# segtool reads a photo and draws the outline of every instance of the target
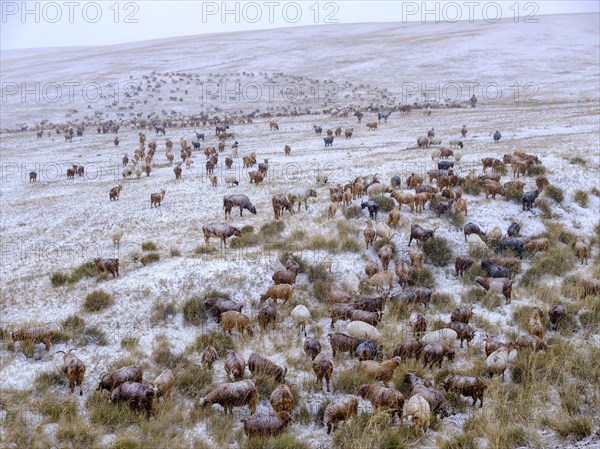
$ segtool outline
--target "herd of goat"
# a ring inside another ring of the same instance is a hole
[[[425,261],[423,245],[435,235],[435,230],[413,223],[408,237],[407,260],[401,260],[394,245],[384,243],[376,253],[379,261],[369,261],[364,268],[367,279],[362,281],[352,272],[342,281],[343,288],[333,289],[329,295],[332,332],[327,335],[327,343],[307,335],[307,328],[314,322],[309,308],[301,304],[294,307],[289,316],[304,336],[303,349],[312,362],[317,388],[331,390],[335,359],[346,353],[358,359],[358,371],[372,382],[359,387],[357,396],[348,394],[335,398],[325,409],[323,422],[329,433],[357,414],[361,398],[370,402],[373,407],[389,411],[391,421],[406,422],[425,431],[429,428],[432,414],[442,418],[455,412],[443,392],[456,391],[482,407],[489,380],[480,376],[449,375],[437,386],[409,371],[404,380],[411,386],[409,399],[389,384],[397,367],[408,359],[420,360],[425,367],[442,366],[472,341],[477,330],[471,322],[474,309],[464,306],[456,308],[442,329],[431,331],[420,306],[428,309],[433,293],[430,288],[410,286],[411,270],[422,267]],[[517,151],[499,158],[485,157],[482,161],[482,176],[471,170],[463,179],[454,170],[465,150],[466,125],[458,130],[463,140],[450,140],[450,148],[443,147],[433,128],[416,140],[416,148],[433,148],[431,155],[438,167],[425,173],[412,173],[404,179],[394,175],[388,183],[381,182],[377,175],[357,177],[346,184],[331,185],[327,175],[319,174],[313,187],[292,189],[274,194],[271,201],[275,220],[301,213],[317,195],[317,188],[329,187],[329,201],[323,211],[330,220],[338,210],[356,202],[369,213],[363,233],[366,249],[378,239],[388,240],[400,222],[401,213],[423,214],[428,202],[438,218],[452,211],[468,215],[468,204],[463,195],[463,186],[478,185],[491,200],[510,191],[519,191],[523,211],[530,210],[549,183],[545,175],[534,178],[535,189],[526,191],[521,176],[527,177],[528,168],[541,162],[537,156]],[[235,407],[249,407],[250,415],[241,419],[247,436],[271,436],[281,433],[291,420],[295,401],[286,379],[289,369],[254,351],[247,360],[230,348],[223,361],[228,380],[200,399],[200,406],[218,404],[228,413]],[[472,247],[493,248],[497,255],[479,262],[487,276],[474,279],[484,290],[501,295],[510,305],[513,283],[524,255],[547,251],[549,239],[521,237],[518,223],[511,224],[506,234],[499,228],[484,233],[475,223],[467,223],[463,229],[465,241]],[[142,366],[132,365],[100,375],[98,389],[110,392],[110,402],[124,401],[134,409],[151,415],[153,401],[169,394],[176,383],[176,377],[171,370],[165,370],[148,385],[143,383]],[[568,312],[561,304],[545,311],[532,306],[526,334],[505,342],[487,336],[484,341],[485,364],[489,376],[505,376],[511,350],[546,350],[542,317],[547,314],[553,331]],[[219,145],[202,150],[205,134],[197,133],[191,144],[181,138],[181,161],[176,162],[171,139],[165,139],[166,161],[172,165],[176,180],[182,178],[182,165],[191,168],[194,155],[203,152],[206,158],[205,169],[213,187],[218,186],[218,178],[214,173],[228,140],[232,141],[231,152],[225,159],[224,179],[228,187],[240,185],[233,172],[227,172],[238,155],[238,143],[227,125],[217,125],[215,135]],[[279,303],[292,301],[300,266],[291,254],[284,265],[272,275],[273,283],[261,295],[256,321],[263,332],[276,327]],[[222,327],[223,332],[254,336],[252,316],[241,312],[246,305],[230,299],[205,297],[205,308]],[[206,244],[215,236],[224,248],[229,238],[240,237],[241,230],[227,222],[234,220],[233,209],[259,213],[247,194],[235,193],[223,197],[225,220],[204,224],[202,231]],[[384,352],[378,327],[388,306],[397,302],[410,304],[407,318],[413,337],[396,345],[390,353]],[[133,158],[123,157],[123,177],[150,175],[158,145],[156,139],[146,144],[146,136],[141,131]],[[77,386],[81,395],[86,366],[70,349],[63,353],[63,368],[71,393]],[[270,376],[279,384],[270,395],[271,413],[255,413],[260,398],[255,379],[245,378],[246,367],[253,376]],[[49,350],[55,329],[42,325],[21,327],[12,333],[13,339],[44,343]],[[269,159],[257,164],[256,152],[241,157],[245,168],[250,169],[248,176],[251,184],[262,184],[269,170]],[[459,254],[455,259],[456,277],[461,276],[477,262],[470,254]],[[119,276],[119,259],[94,259],[99,271]],[[215,348],[208,345],[200,355],[201,365],[209,371],[220,357]],[[600,293],[600,281],[583,276],[580,287],[585,295]],[[343,135],[351,140],[355,129],[326,130],[325,147],[332,146],[335,137]],[[583,239],[578,239],[573,250],[581,263],[586,263],[591,251]],[[395,202],[384,221],[378,221],[381,205],[376,199],[386,195]],[[150,195],[151,208],[159,207],[166,200],[163,189]],[[511,167],[514,179],[502,184],[499,168]],[[84,167],[75,165],[67,170],[67,179],[84,175]],[[377,121],[366,123],[367,129],[375,131],[382,119],[386,122],[390,114],[380,113]],[[120,184],[109,191],[109,201],[118,201],[123,188]],[[346,333],[335,331],[336,321],[347,320]],[[166,133],[164,125],[149,126],[157,135]],[[279,131],[278,122],[270,121],[269,130]],[[291,155],[290,145],[284,145],[283,157]],[[314,125],[314,133],[321,135],[323,127]],[[496,130],[492,140],[499,141],[502,135]],[[36,182],[37,173],[30,172],[30,182]],[[396,282],[401,286],[401,292],[392,291]],[[400,111],[404,114],[411,114],[410,106]],[[365,287],[377,294],[364,295]],[[355,114],[360,124],[363,113]]]

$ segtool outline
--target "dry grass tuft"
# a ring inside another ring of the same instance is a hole
[[[552,199],[556,202],[560,204],[564,201],[564,190],[554,185],[551,184],[546,187],[545,192],[545,196],[546,196]]]
[[[436,285],[435,280],[433,273],[429,268],[425,267],[418,268],[411,268],[409,276],[409,283],[411,286],[422,287],[433,289]]]
[[[110,294],[102,290],[94,290],[86,296],[85,300],[82,307],[85,312],[97,312],[106,309],[114,304],[114,300]]]
[[[589,203],[589,198],[588,193],[583,190],[577,189],[573,194],[573,199],[579,206],[583,208],[587,208]]]
[[[453,252],[447,240],[442,237],[434,237],[427,240],[423,245],[423,249],[426,259],[430,261],[435,266],[441,267],[449,264],[454,261],[454,257]]]

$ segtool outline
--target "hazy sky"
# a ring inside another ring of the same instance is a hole
[[[533,20],[543,14],[599,12],[599,2],[595,0],[571,1],[495,1],[475,0],[453,1],[277,1],[143,1],[7,1],[1,0],[0,49],[5,50],[19,48],[102,45],[188,35],[333,23],[435,21],[447,22],[481,20],[495,21],[502,17],[522,22]]]

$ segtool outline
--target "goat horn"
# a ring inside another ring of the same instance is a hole
[[[56,351],[55,354],[61,353],[66,354],[65,351],[59,350],[60,351]]]

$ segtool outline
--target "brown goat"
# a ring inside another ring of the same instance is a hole
[[[542,315],[543,317],[543,313],[540,308],[534,307],[528,322],[528,331],[529,335],[536,336],[542,341],[544,337],[544,327],[541,321]]]
[[[368,377],[376,381],[382,381],[386,385],[388,385],[392,378],[395,370],[401,363],[401,359],[398,357],[393,357],[393,358],[380,363],[372,360],[361,361],[358,369]]]
[[[574,246],[575,254],[580,262],[582,266],[585,260],[585,265],[588,265],[589,249],[588,245],[584,243],[581,239],[578,238]]]
[[[225,409],[225,413],[232,412],[233,407],[238,407],[248,405],[252,414],[255,413],[257,404],[259,399],[259,394],[257,389],[253,380],[248,379],[228,384],[223,384],[214,389],[200,400],[200,406],[205,406],[215,404],[219,404]]]
[[[372,404],[373,408],[380,408],[388,410],[393,424],[395,416],[396,414],[401,423],[402,419],[402,416],[405,399],[402,393],[392,388],[388,388],[375,384],[362,384],[359,389],[361,396]]]
[[[73,393],[75,385],[80,387],[80,397],[82,394],[82,385],[86,368],[82,361],[70,353],[75,349],[71,349],[67,352],[61,351],[57,351],[57,353],[63,353],[63,372],[66,376],[68,380],[69,384],[70,392]]]
[[[160,206],[165,196],[166,191],[161,189],[160,193],[152,193],[151,196],[151,208]]]
[[[369,246],[369,244],[373,243],[376,237],[376,233],[373,227],[372,221],[368,221],[366,229],[363,232],[364,237],[366,245],[367,250]]]
[[[473,405],[475,407],[478,399],[480,402],[480,409],[483,405],[483,396],[488,385],[481,377],[456,376],[452,374],[443,379],[442,384],[443,388],[447,391],[456,391],[462,395],[470,397],[473,399]]]
[[[358,409],[358,398],[351,395],[347,395],[330,403],[325,409],[323,422],[327,429],[327,434],[329,434],[336,429],[338,423],[342,421],[347,421],[352,417],[357,415]]]
[[[279,299],[282,299],[284,303],[291,299],[294,291],[294,286],[287,284],[277,284],[269,287],[265,293],[261,295],[260,299],[261,303],[267,299],[272,298],[275,302]]]
[[[287,385],[283,384],[275,388],[272,392],[270,396],[270,401],[271,405],[276,412],[292,412],[294,405],[294,399],[292,393],[290,389]]]
[[[314,338],[309,337],[304,339],[303,347],[304,353],[309,356],[313,361],[320,352],[321,352],[322,348],[321,344],[318,340]]]
[[[224,331],[230,334],[233,328],[236,328],[242,336],[246,331],[251,337],[254,333],[250,324],[250,318],[246,315],[242,313],[233,310],[231,311],[223,312],[221,315],[221,322]]]
[[[324,378],[327,391],[330,392],[330,383],[333,372],[333,363],[329,357],[325,353],[321,352],[314,358],[312,366],[314,372],[316,376],[316,384],[321,390],[323,387],[323,380]]]
[[[214,363],[218,358],[218,355],[216,350],[213,346],[209,346],[202,351],[201,355],[200,353],[201,366],[209,370],[211,370]]]
[[[445,356],[450,362],[454,357],[455,351],[452,349],[445,343],[435,342],[437,343],[430,343],[425,346],[422,351],[422,359],[424,367],[427,367],[428,364],[431,369],[436,362],[441,369],[442,362]]]
[[[266,330],[269,324],[276,323],[277,315],[277,310],[275,304],[268,304],[268,305],[260,309],[257,317],[259,325],[262,330]]]
[[[226,353],[226,357],[224,367],[227,377],[237,381],[241,380],[243,378],[246,364],[243,358],[234,351],[229,348]]]

